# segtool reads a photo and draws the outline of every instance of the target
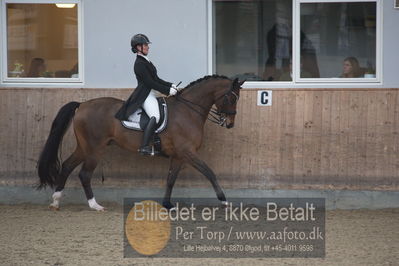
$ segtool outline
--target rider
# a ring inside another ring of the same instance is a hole
[[[138,54],[134,65],[134,70],[138,83],[137,87],[114,117],[120,120],[128,120],[129,115],[133,114],[139,107],[142,107],[150,118],[150,119],[144,131],[142,142],[139,152],[144,155],[154,155],[150,145],[150,141],[157,127],[160,117],[160,113],[156,97],[157,91],[163,94],[173,96],[178,92],[177,86],[169,82],[167,82],[159,78],[155,67],[148,58],[149,48],[150,41],[146,35],[142,34],[135,34],[131,40],[131,48],[133,52]]]

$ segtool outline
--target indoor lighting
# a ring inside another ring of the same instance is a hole
[[[55,5],[59,8],[74,8],[76,4],[57,4]]]

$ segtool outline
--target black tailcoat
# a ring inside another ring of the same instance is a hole
[[[164,81],[158,77],[156,68],[152,63],[148,61],[142,56],[138,55],[135,62],[134,66],[134,70],[138,83],[137,87],[119,110],[115,115],[116,118],[120,120],[127,120],[129,116],[135,112],[142,105],[152,89],[156,90],[162,93],[162,94],[169,95],[170,89],[172,83]]]

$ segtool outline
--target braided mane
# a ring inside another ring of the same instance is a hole
[[[197,84],[202,82],[203,81],[211,79],[223,79],[232,80],[226,76],[221,75],[217,75],[215,74],[213,75],[208,75],[198,79],[190,83],[185,87],[183,91]]]

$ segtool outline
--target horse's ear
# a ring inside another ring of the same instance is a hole
[[[236,78],[232,81],[231,86],[231,90],[237,89],[237,86],[239,89],[238,83],[239,85],[239,80],[240,79]]]
[[[241,89],[241,87],[245,82],[247,80],[242,80],[244,81],[238,81],[239,86]]]

